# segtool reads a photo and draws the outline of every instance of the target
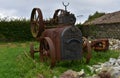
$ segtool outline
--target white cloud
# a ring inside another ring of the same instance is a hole
[[[16,18],[14,19],[19,18],[16,14],[17,14],[17,10],[12,10],[0,9],[0,18],[6,18],[7,16],[7,19]]]
[[[73,14],[74,12],[76,16],[81,15],[83,15],[83,17],[80,17],[76,19],[81,22],[82,22],[87,19],[89,15],[94,13],[95,11],[104,12],[112,12],[120,10],[120,5],[119,7],[120,0],[4,0],[0,0],[1,5],[0,6],[1,10],[0,8],[0,16],[5,16],[16,17],[14,16],[19,17],[23,17],[30,18],[30,15],[33,8],[36,7],[41,8],[43,14],[45,19],[48,18],[52,17],[54,12],[57,8],[61,8],[64,9],[64,6],[62,5],[62,1],[66,2],[65,3],[69,2],[71,4],[68,6],[68,10],[70,10]]]

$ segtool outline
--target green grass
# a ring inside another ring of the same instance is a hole
[[[46,78],[52,78],[53,76],[57,76],[59,78],[59,75],[65,71],[69,69],[71,69],[77,71],[81,71],[79,70],[84,69],[86,73],[87,73],[91,74],[89,68],[88,69],[87,65],[93,65],[98,63],[99,62],[103,62],[108,61],[110,57],[116,58],[118,57],[120,53],[117,51],[98,52],[94,52],[93,50],[92,54],[92,58],[89,64],[86,64],[82,61],[64,61],[57,63],[55,67],[52,69],[49,68],[51,67],[45,64],[46,63],[41,63],[39,60],[39,56],[37,53],[35,56],[35,60],[31,59],[29,56],[29,46],[30,42],[21,43],[17,43],[17,42],[15,43],[0,43],[0,78],[37,78],[38,76],[42,74]],[[35,42],[34,42],[37,46],[35,47],[38,47],[38,44]]]

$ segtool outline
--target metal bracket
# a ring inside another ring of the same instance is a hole
[[[69,5],[69,1],[68,4],[65,5],[63,1],[62,3],[65,8],[65,11],[67,11],[67,6]]]

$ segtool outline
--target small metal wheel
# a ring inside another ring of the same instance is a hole
[[[49,37],[45,37],[41,39],[40,44],[40,60],[43,62],[45,62],[51,65],[49,66],[52,67],[55,65],[56,62],[55,59],[55,50],[54,45],[52,41]]]
[[[35,53],[34,48],[34,44],[32,42],[30,45],[30,55],[34,60],[34,51]]]
[[[39,8],[35,8],[32,10],[30,22],[31,24],[31,32],[33,36],[33,37],[38,38],[44,30],[44,25],[42,13],[40,9]]]
[[[83,55],[86,59],[86,63],[89,63],[91,58],[91,51],[92,53],[91,49],[91,45],[87,39],[88,38],[83,37]]]

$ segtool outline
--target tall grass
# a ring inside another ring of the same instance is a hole
[[[91,74],[91,73],[88,67],[86,66],[91,65],[93,65],[98,63],[99,62],[103,62],[108,61],[110,57],[117,58],[120,54],[119,52],[115,51],[100,52],[96,52],[92,51],[92,56],[91,60],[89,64],[84,64],[86,63],[80,60],[81,61],[63,61],[57,62],[56,66],[52,69],[50,69],[50,66],[45,63],[41,63],[39,57],[39,53],[35,54],[35,58],[34,60],[29,57],[29,44],[31,43],[27,42],[25,43],[0,43],[0,78],[36,78],[41,75],[42,75],[46,78],[53,78],[51,77],[55,76],[59,78],[60,75],[67,70],[71,69],[77,71],[81,71],[79,70],[84,69],[86,74]],[[34,43],[37,45],[39,45],[40,44]]]

